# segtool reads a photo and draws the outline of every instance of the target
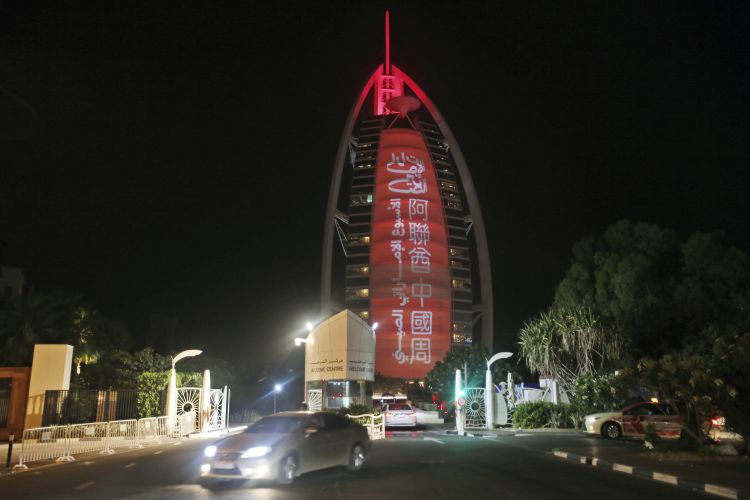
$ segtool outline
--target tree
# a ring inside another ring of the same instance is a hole
[[[741,331],[750,328],[750,263],[746,254],[725,244],[723,233],[695,233],[683,244],[674,232],[651,224],[622,220],[607,228],[602,234],[587,236],[574,245],[571,266],[556,290],[552,308],[572,308],[589,307],[601,318],[616,327],[631,342],[631,353],[634,360],[644,356],[658,357],[681,347],[686,338],[698,335],[711,325],[731,326]]]
[[[460,369],[464,375],[468,371],[466,387],[484,387],[485,383],[486,362],[491,356],[485,348],[478,346],[471,347],[455,349],[447,353],[443,360],[436,362],[435,366],[429,371],[425,379],[425,384],[433,393],[438,395],[443,399],[451,401],[455,399],[455,369]],[[491,366],[492,379],[496,383],[506,380],[508,370],[519,380],[518,375],[505,360],[499,360]]]
[[[525,324],[520,333],[520,355],[531,370],[542,375],[548,375],[560,382],[564,389],[571,390],[576,379],[583,375],[595,375],[605,372],[625,351],[627,341],[618,329],[604,321],[588,307],[570,308],[561,307],[551,309]]]
[[[0,365],[11,366],[27,366],[31,364],[34,345],[38,343],[60,343],[66,341],[66,335],[69,325],[69,318],[68,301],[59,296],[44,295],[31,292],[22,295],[4,303],[0,309]]]
[[[672,354],[667,354],[657,359],[643,358],[634,366],[623,371],[620,376],[620,383],[633,384],[657,391],[663,399],[679,410],[685,418],[686,429],[699,443],[704,440],[710,418],[719,412],[725,416],[728,426],[745,437],[746,442],[750,442],[750,357],[750,333],[739,334],[715,331],[707,333],[702,341],[692,341],[682,349]]]

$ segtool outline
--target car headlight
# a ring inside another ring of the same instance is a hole
[[[271,447],[265,446],[256,446],[258,447],[253,447],[245,451],[241,456],[241,458],[256,458],[264,456],[271,451]]]
[[[215,456],[217,450],[216,446],[211,445],[205,448],[204,453],[205,456],[210,458]]]

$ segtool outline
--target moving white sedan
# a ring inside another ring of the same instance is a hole
[[[204,462],[201,466],[200,482],[205,486],[210,486],[218,481],[237,479],[274,479],[281,484],[289,484],[302,473],[335,466],[346,466],[351,470],[358,470],[363,466],[371,444],[366,429],[342,415],[326,412],[284,412],[263,418],[239,434],[229,436],[204,449]]]
[[[403,427],[416,428],[417,422],[417,418],[415,410],[408,404],[404,403],[389,403],[384,406],[385,424],[386,427]]]
[[[604,438],[616,439],[622,436],[634,436],[639,437],[644,435],[646,426],[653,425],[658,436],[662,438],[679,438],[682,428],[682,418],[669,404],[645,402],[629,406],[618,412],[609,412],[587,415],[584,420],[586,432],[603,436]]]

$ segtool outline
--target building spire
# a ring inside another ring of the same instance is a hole
[[[386,10],[385,17],[385,62],[384,71],[386,75],[391,75],[390,54],[390,37],[389,33],[390,31],[389,12],[390,11]]]

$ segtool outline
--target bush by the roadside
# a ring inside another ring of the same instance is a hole
[[[555,404],[548,402],[540,401],[522,403],[517,406],[513,415],[513,423],[516,427],[529,429],[532,428],[575,428],[579,426],[581,420],[580,413],[573,405],[565,404]]]
[[[345,415],[350,415],[354,416],[368,414],[380,414],[380,409],[374,409],[365,405],[359,404],[353,404],[348,407],[341,408],[337,411]]]

